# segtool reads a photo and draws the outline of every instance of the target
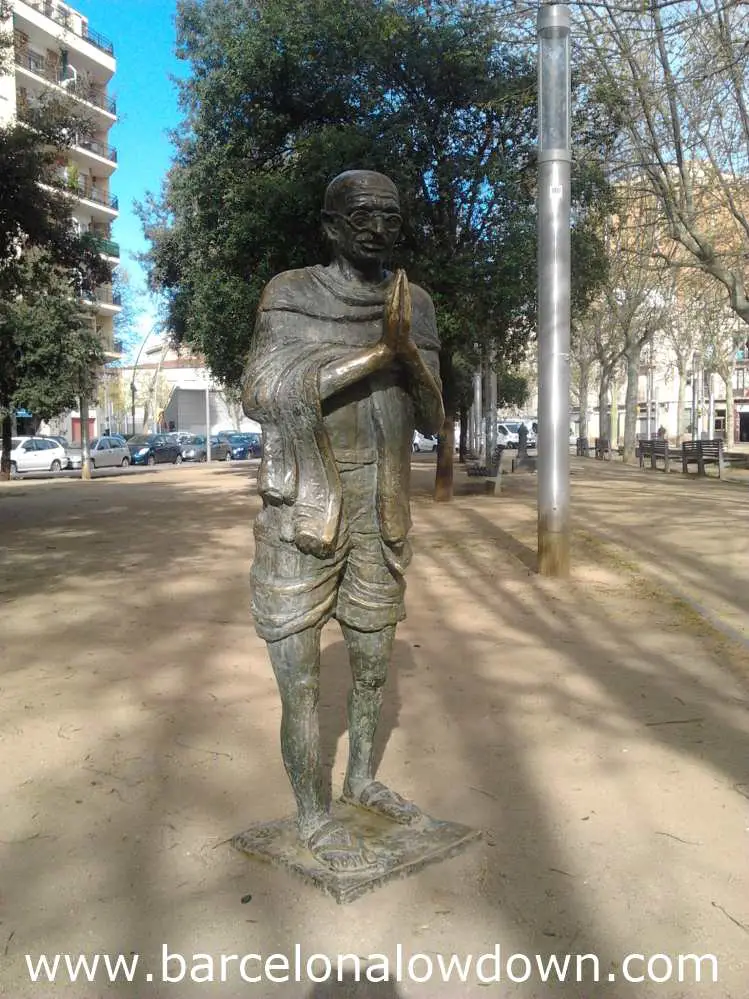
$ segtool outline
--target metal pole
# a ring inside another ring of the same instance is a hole
[[[569,349],[570,337],[570,180],[571,160],[570,137],[570,13],[565,3],[543,2],[538,13],[539,132],[538,155],[538,360],[539,382],[538,447],[538,569],[542,575],[565,578],[570,572],[569,451],[570,403]]]
[[[206,433],[206,459],[208,463],[212,461],[211,449],[210,430],[211,426],[210,421],[210,385],[207,383],[205,391],[205,411]]]

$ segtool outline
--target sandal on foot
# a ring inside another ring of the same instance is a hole
[[[358,796],[343,793],[341,800],[401,824],[411,824],[420,818],[421,814],[417,806],[380,782],[374,780],[365,786]]]
[[[354,873],[380,867],[381,862],[377,855],[355,839],[341,823],[331,819],[325,823],[311,835],[307,841],[307,848],[320,863],[334,871],[341,873]]]

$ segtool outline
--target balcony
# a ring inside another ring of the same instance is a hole
[[[113,43],[103,35],[89,28],[83,20],[72,16],[72,12],[67,8],[53,4],[47,0],[24,0],[28,5],[67,30],[72,32],[110,56],[114,55]]]
[[[115,163],[117,162],[118,154],[116,148],[96,140],[85,137],[77,137],[74,143],[75,146],[88,150],[101,157]]]
[[[15,51],[15,63],[22,68],[61,88],[70,96],[93,105],[111,115],[116,117],[116,102],[101,91],[99,87],[79,80],[67,79],[61,77],[59,72],[50,65],[40,56],[30,51]]]
[[[108,208],[114,211],[118,211],[118,198],[92,185],[84,182],[80,182],[76,185],[71,184],[68,189],[73,194],[80,198],[82,198]]]
[[[121,296],[119,292],[115,292],[108,288],[100,288],[95,289],[94,298],[97,303],[104,305],[109,305],[119,307],[122,305]]]
[[[101,237],[94,237],[97,249],[102,255],[118,259],[120,258],[120,248],[119,244],[109,239]]]

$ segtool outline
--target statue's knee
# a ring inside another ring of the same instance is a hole
[[[294,675],[286,674],[279,683],[282,701],[291,707],[301,704],[313,704],[319,696],[319,679],[317,675],[308,674]]]
[[[357,671],[354,677],[354,682],[355,686],[364,690],[375,691],[380,690],[386,681],[387,673],[387,664],[379,663],[370,663],[365,667]]]

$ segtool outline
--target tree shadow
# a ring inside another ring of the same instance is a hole
[[[326,791],[331,800],[333,791],[333,774],[339,741],[348,730],[347,709],[347,699],[351,684],[351,673],[346,645],[342,640],[324,647],[321,654],[320,735],[321,758]],[[382,710],[375,739],[374,763],[376,771],[379,767],[392,732],[398,727],[401,704],[399,688],[399,675],[411,673],[415,666],[409,645],[396,639],[384,691]]]
[[[306,999],[401,999],[401,994],[393,981],[373,982],[365,980],[357,980],[354,976],[349,974],[338,980],[317,984],[307,995]]]

